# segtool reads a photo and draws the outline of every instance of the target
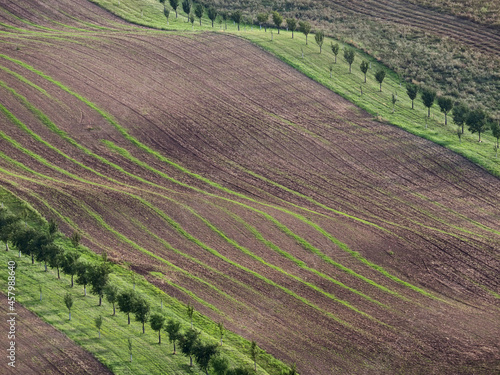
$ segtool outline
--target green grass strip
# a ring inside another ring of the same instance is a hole
[[[265,245],[277,253],[296,264],[296,265],[329,281],[367,300],[384,308],[390,309],[388,308],[390,307],[355,289],[350,287],[339,281],[315,269],[310,267],[303,261],[295,257],[289,253],[283,250],[277,245],[271,241],[266,239],[257,229],[249,224],[237,215],[218,206],[219,209],[223,209],[226,213],[242,224],[245,228],[251,232],[257,240]]]
[[[97,112],[120,132],[124,138],[140,149],[156,157],[157,159],[170,165],[182,172],[222,191],[235,196],[257,203],[256,201],[240,193],[232,191],[210,180],[190,171],[165,157],[148,147],[132,136],[120,125],[116,121],[113,117],[82,96],[74,92],[58,81],[29,65],[23,62],[2,54],[0,54],[1,57],[17,64],[39,75],[80,100]],[[392,280],[410,288],[411,289],[431,298],[436,298],[431,294],[388,273],[384,268],[373,263],[360,256],[357,252],[353,251],[322,229],[315,223],[313,227],[323,234],[327,233],[326,237],[336,244],[342,244],[342,249],[346,249],[359,260],[388,277]],[[283,209],[280,210],[293,215],[306,223],[312,223],[299,215]]]

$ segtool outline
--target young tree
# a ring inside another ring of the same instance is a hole
[[[215,375],[226,375],[228,370],[229,370],[229,362],[227,358],[222,356],[218,356],[214,358],[213,358],[211,362],[212,368]]]
[[[264,23],[265,31],[266,33],[267,31],[267,23],[269,16],[269,14],[267,13],[261,13],[257,14],[257,20],[261,28]]]
[[[416,99],[418,92],[418,86],[412,83],[408,83],[407,88],[406,86],[407,91],[406,91],[409,98],[411,99],[412,103],[412,109],[414,109],[414,99]]]
[[[445,125],[447,125],[447,118],[448,112],[452,110],[453,106],[453,100],[449,97],[444,96],[440,96],[437,101],[438,105],[440,108],[441,112],[445,114]]]
[[[183,0],[182,5],[183,10],[186,14],[188,18],[188,22],[190,21],[191,5],[191,1],[189,0]]]
[[[292,34],[292,40],[294,37],[294,31],[296,30],[297,26],[297,20],[294,18],[287,18],[286,21],[288,29],[291,30]]]
[[[68,309],[69,313],[69,319],[71,322],[71,310],[73,303],[73,298],[71,294],[70,293],[66,293],[64,300],[65,304]]]
[[[469,108],[464,104],[463,103],[459,103],[458,105],[453,108],[452,116],[454,121],[456,125],[461,127],[462,133],[463,135],[464,131],[464,125],[468,116],[469,112]]]
[[[333,55],[334,53],[335,59],[335,65],[337,62],[337,56],[340,50],[340,47],[338,43],[334,44],[331,41],[331,48]]]
[[[221,11],[221,16],[224,21],[224,26],[225,24],[224,28],[227,29],[227,21],[229,18],[229,13],[227,11],[223,11],[222,13]]]
[[[217,11],[215,7],[214,6],[210,6],[207,11],[208,18],[211,20],[212,24],[212,29],[214,26],[214,21],[216,20],[217,16]]]
[[[197,340],[197,344],[193,347],[193,355],[197,364],[202,371],[205,371],[205,374],[208,375],[208,370],[211,359],[216,357],[219,353],[218,344],[204,344]]]
[[[94,321],[97,329],[98,329],[99,335],[99,340],[101,337],[101,329],[103,321],[103,319],[101,315],[97,316]]]
[[[380,92],[382,92],[382,83],[385,78],[386,74],[385,70],[381,69],[375,73],[375,77],[377,81],[380,85]]]
[[[109,280],[109,274],[112,272],[109,266],[105,261],[96,265],[91,266],[89,270],[89,283],[91,287],[91,293],[97,295],[99,298],[99,306],[101,306],[105,287]]]
[[[3,241],[5,244],[5,251],[9,251],[8,243],[12,240],[16,227],[20,220],[20,218],[14,215],[7,208],[3,207],[0,210],[0,241]]]
[[[360,69],[364,74],[364,83],[366,83],[366,75],[369,68],[369,63],[365,61],[362,61],[360,65]]]
[[[191,329],[193,329],[193,323],[194,307],[192,305],[188,304],[187,307],[187,314],[190,319],[191,325]]]
[[[48,223],[48,233],[51,240],[54,240],[58,231],[58,226],[57,222],[53,219],[50,219]]]
[[[47,271],[47,263],[50,257],[51,250],[50,248],[53,243],[50,236],[43,232],[37,234],[28,250],[35,259],[39,262],[44,262],[45,273]]]
[[[318,45],[320,48],[320,55],[322,50],[322,45],[324,41],[324,33],[323,31],[319,31],[315,33],[315,40]]]
[[[153,331],[158,331],[159,339],[159,344],[161,344],[161,331],[164,327],[165,323],[165,317],[163,314],[157,313],[153,313],[150,318],[150,324]]]
[[[165,328],[165,329],[168,334],[170,343],[173,343],[173,353],[175,356],[176,352],[176,343],[179,338],[181,335],[180,327],[180,323],[171,319],[172,320],[169,320]]]
[[[168,23],[170,12],[170,10],[165,7],[164,6],[164,11],[163,11]]]
[[[430,109],[434,103],[436,95],[435,91],[429,88],[424,88],[421,93],[421,96],[424,106],[428,108],[428,117],[430,117]]]
[[[21,225],[16,227],[12,236],[11,241],[14,246],[18,248],[18,249],[21,254],[21,251],[30,255],[32,260],[32,264],[34,264],[34,242],[38,235],[38,234],[34,229],[30,227],[26,227]]]
[[[46,251],[48,255],[48,263],[51,268],[56,268],[57,272],[57,278],[60,279],[60,266],[61,268],[65,257],[65,254],[62,248],[54,243],[50,244],[46,246]]]
[[[233,12],[231,17],[233,20],[238,26],[238,31],[240,31],[240,24],[242,20],[242,12],[240,10],[236,10],[238,11]]]
[[[106,296],[106,300],[113,305],[113,315],[114,317],[116,312],[115,309],[115,304],[118,300],[119,290],[117,286],[109,283],[108,282],[104,289],[104,295]]]
[[[309,22],[305,21],[300,21],[299,24],[299,30],[305,35],[306,39],[306,45],[308,45],[308,35],[311,31],[311,26]]]
[[[71,287],[75,286],[74,285],[74,276],[77,272],[77,268],[78,260],[80,256],[80,254],[75,251],[66,251],[62,259],[61,266],[64,273],[71,276]]]
[[[344,58],[349,65],[349,73],[351,73],[351,67],[354,61],[355,57],[354,51],[351,49],[347,49],[347,47],[344,51]]]
[[[481,142],[481,135],[486,129],[486,116],[485,112],[480,107],[469,112],[468,117],[467,115],[466,123],[468,126],[469,131],[473,134],[477,132],[479,135],[479,142]]]
[[[397,100],[397,95],[393,94],[392,95],[392,101],[393,107],[393,111],[392,113],[396,112],[395,111],[395,105],[398,99]]]
[[[276,11],[275,10],[272,14],[273,21],[276,26],[278,30],[278,35],[280,32],[280,27],[283,21],[283,17]]]
[[[172,7],[176,14],[176,18],[178,18],[177,7],[178,9],[179,4],[179,0],[169,0],[170,6]]]
[[[143,334],[145,333],[145,323],[148,320],[150,312],[150,306],[148,302],[143,298],[142,297],[138,297],[134,300],[133,307],[133,312],[135,316],[136,321],[142,322],[142,326]]]
[[[192,357],[194,353],[194,349],[198,343],[199,339],[200,332],[193,329],[189,329],[186,334],[179,336],[178,340],[181,351],[185,356],[189,356],[190,360],[190,368],[193,364]]]
[[[260,349],[254,340],[253,342],[252,340],[250,350],[250,355],[252,359],[254,362],[254,371],[258,371],[256,369],[256,365],[258,354],[259,356]]]
[[[195,16],[191,13],[190,15],[189,13],[188,19],[189,21],[192,25],[194,27]]]
[[[202,4],[201,3],[197,3],[194,8],[194,12],[197,18],[199,18],[199,21],[201,27],[201,20],[203,16],[204,12],[204,8]]]
[[[82,285],[84,288],[84,296],[86,296],[86,287],[89,283],[90,279],[90,271],[89,273],[90,265],[87,263],[82,261],[78,261],[76,265],[76,282],[78,285]]]
[[[494,138],[496,138],[495,157],[498,157],[498,153],[500,136],[500,121],[496,122],[492,122],[491,124],[491,128],[492,132]]]
[[[118,306],[120,311],[126,314],[127,314],[128,319],[128,323],[130,326],[130,313],[134,311],[135,302],[136,296],[135,292],[132,290],[127,290],[129,291],[124,291],[118,294],[117,299]]]
[[[222,322],[218,322],[217,324],[218,330],[219,328],[220,338],[220,344],[222,347],[223,343],[223,339],[225,328],[224,329],[224,324]]]

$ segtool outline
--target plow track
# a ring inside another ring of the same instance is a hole
[[[499,370],[498,324],[500,249],[499,181],[470,162],[438,146],[373,119],[353,105],[241,39],[212,33],[175,35],[155,32],[121,23],[86,1],[58,2],[57,12],[34,1],[23,11],[13,1],[0,1],[5,42],[0,48],[0,185],[29,202],[47,217],[57,218],[66,234],[79,229],[86,245],[97,252],[105,250],[115,262],[126,262],[167,293],[187,303],[289,363],[296,361],[300,374],[356,373],[489,373]]]

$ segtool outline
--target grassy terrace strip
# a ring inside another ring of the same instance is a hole
[[[92,153],[72,139],[64,132],[59,129],[40,111],[32,105],[22,96],[6,85],[2,82],[0,82],[0,86],[5,88],[14,95],[47,126],[53,131],[73,145],[104,162],[110,164],[107,160]],[[68,157],[52,146],[43,140],[37,135],[30,130],[10,113],[7,109],[0,105],[0,109],[7,115],[10,120],[33,137],[33,138],[67,158],[86,169],[98,175],[114,182],[118,182],[108,177],[96,172],[92,169],[87,167],[73,159]],[[372,317],[356,309],[345,301],[340,300],[334,296],[326,293],[312,284],[307,283],[308,286],[331,298],[349,308],[353,309],[359,313],[367,316],[372,319]],[[193,214],[201,218],[209,227],[220,235],[220,231],[197,214],[193,212]],[[112,163],[113,167],[144,182],[148,182],[123,170],[122,168]],[[241,250],[242,248],[238,244],[234,244],[231,240],[228,242]],[[287,274],[288,276],[297,280],[300,279],[295,276]],[[343,283],[338,283],[336,284],[346,287]],[[268,264],[259,258],[258,261]],[[269,265],[271,267],[278,269],[277,267]],[[30,83],[27,79],[23,81]],[[40,91],[42,89],[35,85]],[[279,269],[280,273],[285,271]],[[304,283],[303,279],[298,281]],[[244,252],[248,254],[250,252],[246,251]],[[107,141],[108,146],[111,144]]]
[[[5,264],[11,260],[16,261],[16,300],[48,322],[94,355],[116,374],[185,374],[189,360],[180,354],[172,355],[172,346],[168,343],[167,334],[163,333],[163,343],[158,346],[158,334],[147,327],[144,335],[138,322],[132,322],[128,327],[126,316],[118,311],[116,316],[112,316],[112,306],[104,301],[101,307],[97,306],[97,297],[88,295],[84,297],[80,286],[70,287],[70,277],[63,275],[59,281],[53,271],[45,272],[38,264],[32,265],[28,257],[18,258],[17,251],[1,251],[0,260]],[[162,311],[167,318],[180,321],[184,330],[190,326],[185,312],[186,306],[165,294],[140,277],[135,277],[136,291],[150,302],[154,310]],[[221,352],[234,364],[246,364],[249,368],[252,363],[250,357],[244,354],[249,352],[250,343],[229,331],[226,331]],[[210,342],[218,342],[218,333],[216,324],[197,312],[194,317],[194,326],[202,331],[202,340]],[[131,272],[113,264],[111,282],[122,290],[131,288],[132,282]],[[263,352],[257,373],[263,375],[279,374],[284,365],[273,359]],[[68,311],[64,305],[63,298],[68,291],[75,300],[72,310],[72,320],[68,322]],[[94,325],[94,318],[101,314],[103,318],[102,336],[99,340],[97,330]],[[128,337],[133,339],[133,362],[129,361],[127,342]],[[82,255],[88,262],[97,262],[97,256],[87,251]],[[7,281],[7,272],[1,272],[0,279],[4,286]],[[160,309],[160,299],[164,300],[164,309]],[[42,285],[42,301],[40,301],[39,289]],[[1,194],[4,203],[5,190]]]
[[[298,266],[323,278],[339,286],[348,290],[353,293],[358,295],[367,300],[380,306],[384,308],[390,308],[386,305],[355,289],[350,287],[339,281],[315,269],[308,266],[305,262],[298,259],[289,253],[281,249],[281,248],[271,241],[266,239],[257,229],[246,222],[239,216],[224,209],[225,212],[243,225],[248,230],[252,233],[257,240],[274,251],[296,264]],[[217,208],[222,209],[221,206]]]
[[[182,186],[190,188],[194,190],[241,206],[257,213],[272,223],[283,232],[295,240],[305,249],[319,255],[321,259],[335,266],[343,271],[364,281],[388,293],[403,299],[407,301],[407,298],[357,273],[333,260],[311,245],[301,237],[297,235],[273,217],[265,212],[243,203],[209,193],[178,181],[161,172],[154,169],[136,158],[132,157],[128,151],[115,145],[107,140],[106,145],[118,152],[129,160],[133,161],[139,165],[165,178]],[[257,203],[263,206],[270,207],[291,215],[309,225],[323,234],[327,232],[301,215],[297,214],[285,209],[264,203],[259,202],[247,197],[245,198],[253,203]],[[371,267],[372,264],[380,269],[373,268],[380,272],[384,269],[376,265],[362,257],[356,252],[350,250],[356,258],[365,260],[365,264]],[[391,279],[398,282],[403,285],[407,286],[412,284],[410,284],[391,275]],[[330,240],[334,239],[334,244],[341,243],[330,235],[326,237]],[[418,291],[419,288],[413,286],[413,290]],[[340,249],[348,249],[347,245],[343,244],[346,247]],[[427,295],[424,290],[424,295]]]
[[[97,156],[81,146],[64,132],[60,130],[40,111],[32,105],[22,96],[0,81],[0,86],[5,88],[14,95],[48,127],[73,145],[84,150],[88,155]],[[92,169],[87,167],[73,159],[68,157],[52,146],[43,140],[37,135],[30,130],[10,113],[7,109],[0,105],[0,109],[5,113],[10,120],[33,137],[33,138],[67,158],[86,169],[98,175],[114,182],[118,182],[108,177],[96,172]],[[293,275],[286,273],[287,275],[319,292],[341,304],[373,320],[374,318],[350,305],[348,302],[341,300],[313,285],[304,281]],[[228,241],[228,242],[248,255],[250,255],[259,261],[283,273],[284,271],[274,266],[268,264],[262,259],[256,257],[247,250],[235,243],[224,235],[221,236]],[[213,230],[220,235],[222,233],[205,219],[200,216],[187,207],[183,207],[190,210],[194,215],[198,217]],[[127,173],[120,167],[114,164],[112,166],[118,169],[122,172]],[[98,157],[100,161],[103,161],[110,165],[110,163],[102,157]],[[154,254],[149,252],[141,247],[141,251],[146,252],[149,256]],[[343,283],[335,282],[339,285],[347,288]],[[38,156],[30,155],[32,156],[39,160]],[[152,256],[157,259],[163,259],[163,258]],[[83,182],[89,182],[79,179],[79,180]],[[148,182],[142,179],[139,179],[144,182]],[[343,270],[348,269],[344,267]],[[358,292],[359,295],[363,294]],[[133,177],[140,178],[135,176]]]
[[[338,298],[334,294],[326,292],[320,288],[296,276],[291,274],[276,266],[267,262],[262,258],[252,253],[250,250],[239,244],[234,240],[230,238],[224,233],[214,226],[207,220],[192,210],[191,211],[195,217],[196,216],[212,230],[228,243],[239,250],[244,254],[277,271],[287,276],[320,293],[330,299],[350,309],[363,316],[375,321],[380,324],[386,325],[385,323],[381,322],[370,315],[356,308],[346,301]]]
[[[4,55],[0,56],[21,66],[41,76],[80,100],[96,111],[118,130],[130,142],[144,151],[154,155],[159,160],[165,162],[181,171],[218,189],[241,198],[255,202],[253,199],[249,198],[242,194],[230,190],[214,182],[188,170],[166,158],[157,152],[144,145],[133,137],[110,116],[91,102],[45,74],[22,62]],[[336,239],[317,225],[297,214],[282,209],[282,211],[292,215],[307,223],[324,235],[342,249],[353,255],[364,263],[380,272],[384,275],[395,281],[427,296],[434,298],[431,294],[402,280],[390,274],[381,267],[376,265],[362,257],[357,252],[350,250],[347,246]],[[402,297],[397,293],[377,284],[370,280],[341,265],[322,254],[321,257],[328,262],[355,276],[359,277],[371,284],[376,286],[389,293]],[[294,237],[300,244],[305,244],[309,250],[313,248],[305,241],[294,234],[276,220],[269,215],[262,212],[268,218],[272,218],[272,220],[278,227]],[[182,184],[186,187],[192,188],[190,185]],[[320,250],[316,249],[317,253],[321,254]],[[111,143],[107,142],[108,146]],[[274,206],[266,205],[275,208]]]
[[[256,272],[233,261],[224,256],[184,230],[180,225],[164,213],[142,198],[134,194],[123,192],[154,211],[160,216],[179,233],[184,237],[205,250],[234,266],[241,269],[272,286],[276,287],[305,304],[323,313],[346,327],[353,329],[352,325],[346,322],[332,314],[322,309],[290,290],[270,280]],[[173,264],[142,247],[121,233],[117,231],[105,222],[103,218],[88,207],[82,206],[86,213],[108,231],[125,243],[142,252],[172,267],[176,267]],[[39,156],[25,149],[18,145],[18,148],[35,159],[40,161],[46,165],[65,174],[73,177],[79,181],[115,191],[120,191],[111,187],[91,182],[70,173],[60,168],[53,165]],[[17,142],[7,137],[5,139],[16,145]],[[0,136],[4,137],[4,133],[0,132]]]

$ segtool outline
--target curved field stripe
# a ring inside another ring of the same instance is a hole
[[[48,31],[57,32],[61,32],[58,30],[49,28],[33,23],[27,20],[17,16],[8,11],[4,8],[0,6],[0,10],[5,13],[9,16],[14,18],[21,22],[34,27],[37,28]],[[34,31],[23,29],[17,29],[26,32],[34,32]]]
[[[337,322],[351,329],[355,329],[353,326],[334,315],[322,309],[306,299],[298,295],[294,292],[270,280],[256,272],[235,262],[224,256],[184,230],[180,225],[164,213],[142,198],[136,195],[119,190],[111,187],[90,182],[76,176],[71,173],[53,165],[38,155],[22,147],[14,140],[5,135],[3,132],[0,132],[0,136],[6,139],[19,149],[35,159],[40,161],[44,164],[66,175],[72,176],[79,181],[111,190],[120,192],[138,200],[144,205],[154,211],[166,221],[179,233],[184,237],[210,253],[230,264],[279,289],[283,291],[287,294],[297,299],[303,303],[319,311],[328,316]],[[102,226],[121,240],[144,253],[173,267],[178,267],[149,251],[136,244],[125,236],[112,228],[97,214],[90,211],[84,207],[82,207],[88,214]]]
[[[218,293],[232,301],[237,302],[234,298],[204,280],[192,275],[191,273],[177,266],[165,259],[155,254],[140,246],[119,232],[115,230],[105,222],[103,218],[88,207],[82,203],[80,206],[85,212],[104,228],[108,231],[112,233],[122,241],[126,243],[145,254],[163,263],[174,270],[198,282],[207,286]],[[15,174],[11,172],[7,171],[0,167],[0,172],[4,173],[23,180],[29,181],[36,184],[43,185],[44,183],[25,176]],[[62,194],[66,194],[64,192],[60,191]],[[220,313],[217,309],[216,311]],[[58,180],[52,179],[56,181]]]
[[[193,215],[200,219],[206,225],[228,243],[246,255],[254,259],[270,268],[275,270],[323,295],[332,300],[380,324],[388,326],[377,319],[353,306],[348,302],[337,297],[333,294],[325,291],[317,286],[283,270],[279,267],[267,262],[262,258],[256,255],[233,239],[229,238],[226,234],[214,226],[207,220],[200,215],[193,211],[191,211]]]
[[[258,202],[242,194],[226,188],[217,183],[210,180],[189,170],[163,156],[156,151],[143,144],[138,140],[132,136],[120,125],[116,121],[113,117],[79,94],[73,91],[58,81],[29,65],[19,60],[14,59],[0,53],[0,57],[17,64],[37,74],[72,95],[86,104],[101,115],[107,121],[112,125],[132,144],[142,150],[154,156],[159,160],[172,166],[184,173],[220,190],[227,193],[252,202],[277,209],[292,215],[306,223],[311,224],[309,220],[302,216],[284,209]],[[383,268],[369,261],[358,253],[349,249],[347,245],[343,244],[317,225],[313,223],[316,230],[323,234],[335,244],[342,244],[342,248],[359,260],[382,274],[392,280],[430,298],[437,298],[430,293],[392,275]]]
[[[228,319],[228,317],[220,310],[211,304],[200,298],[194,293],[191,291],[173,282],[166,277],[162,274],[158,272],[150,272],[150,274],[163,281],[184,293],[199,303],[209,308],[218,314],[218,315],[223,316],[227,319],[231,321],[232,321],[232,319]]]
[[[315,269],[310,267],[304,262],[283,250],[277,245],[271,241],[266,239],[257,229],[246,222],[239,216],[221,207],[216,207],[221,210],[222,210],[239,222],[248,230],[252,233],[257,240],[276,252],[294,263],[298,266],[327,280],[367,300],[384,308],[390,309],[390,307],[353,288],[352,288],[337,280]]]
[[[140,226],[145,233],[152,237],[163,245],[166,249],[175,253],[201,266],[205,269],[236,284],[241,288],[251,290],[249,286],[233,278],[211,266],[203,262],[198,259],[187,254],[175,248],[169,243],[165,240],[156,235],[150,231],[143,225],[136,220],[134,220],[137,226]],[[221,291],[217,289],[218,293],[223,293],[226,298],[239,305],[243,307],[247,307],[244,304],[226,293]]]
[[[373,286],[378,288],[383,291],[403,299],[409,301],[407,298],[361,275],[333,260],[324,254],[318,249],[314,247],[301,237],[297,235],[269,214],[256,208],[237,201],[210,193],[203,190],[186,184],[176,180],[162,172],[155,169],[135,158],[126,150],[115,145],[111,142],[105,141],[107,145],[129,160],[134,162],[142,167],[184,187],[186,187],[209,196],[230,202],[255,212],[259,214],[277,226],[280,230],[294,239],[303,247],[308,250],[319,255],[321,259],[333,265],[352,276],[357,277]],[[273,208],[286,213],[310,225],[312,222],[300,215],[282,208],[267,204],[254,201],[250,198],[247,199],[264,206]],[[313,228],[317,230],[320,227],[313,223]]]

